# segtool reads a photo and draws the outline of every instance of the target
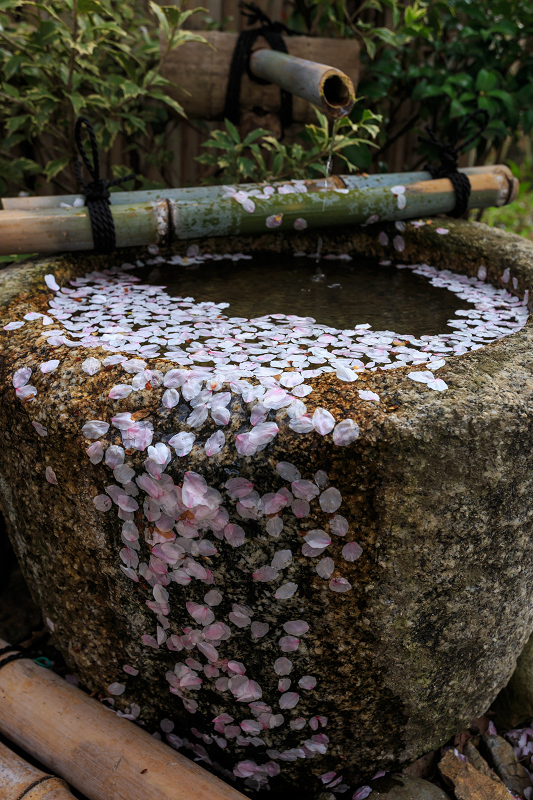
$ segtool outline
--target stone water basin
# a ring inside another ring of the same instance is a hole
[[[460,730],[485,709],[508,680],[533,625],[531,523],[533,396],[532,331],[527,319],[533,246],[521,238],[472,223],[445,221],[447,233],[408,224],[399,242],[394,226],[322,233],[322,255],[352,256],[352,260],[290,260],[294,251],[314,255],[318,238],[299,234],[201,242],[185,256],[189,243],[164,254],[175,268],[173,275],[154,252],[122,252],[111,257],[65,256],[30,261],[0,273],[1,339],[0,497],[10,534],[28,582],[69,665],[86,685],[106,693],[116,710],[144,721],[175,747],[232,782],[245,794],[311,798],[325,789],[349,797],[378,770],[400,769]],[[247,262],[197,258],[223,252],[258,255],[270,273],[255,278],[253,292],[241,292]],[[365,313],[375,314],[373,332],[364,326]],[[365,296],[357,269],[373,287]],[[401,272],[395,264],[432,266]],[[375,294],[390,300],[372,307]]]

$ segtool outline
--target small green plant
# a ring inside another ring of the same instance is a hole
[[[331,134],[328,118],[316,109],[318,124],[307,124],[301,135],[302,143],[282,144],[266,129],[256,129],[241,140],[238,130],[229,120],[225,120],[226,130],[215,130],[202,146],[216,151],[203,154],[196,159],[201,163],[215,168],[215,177],[209,180],[225,183],[239,183],[249,181],[260,182],[268,180],[302,179],[327,175],[328,161],[336,157],[344,163],[350,172],[358,168],[353,157],[360,143],[368,144],[368,137],[375,138],[379,131],[378,124],[381,118],[368,111],[362,112],[360,121],[356,123],[346,117],[335,123]]]
[[[162,65],[171,50],[188,41],[206,41],[196,32],[181,29],[190,15],[201,9],[183,10],[178,6],[160,6],[150,0],[146,11],[144,4],[112,0],[0,0],[0,191],[29,188],[27,183],[38,176],[66,193],[76,189],[72,166],[76,154],[73,134],[76,118],[83,114],[93,121],[101,149],[107,153],[120,135],[123,152],[130,153],[133,168],[137,171],[144,164],[164,165],[171,155],[160,145],[173,111],[183,115],[183,108],[164,92],[171,83],[161,75]],[[128,167],[117,164],[116,176],[131,171]],[[167,43],[160,54],[160,36]]]

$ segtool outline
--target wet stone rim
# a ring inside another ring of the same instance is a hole
[[[358,421],[361,432],[361,438],[367,437],[370,441],[379,429],[395,424],[391,419],[390,414],[401,418],[406,409],[411,419],[415,419],[419,415],[427,420],[432,414],[439,402],[438,396],[434,393],[425,390],[421,392],[419,386],[414,386],[412,382],[407,379],[407,374],[412,368],[403,368],[387,374],[383,373],[379,374],[375,373],[359,378],[363,389],[363,384],[371,391],[375,389],[384,399],[394,393],[394,399],[400,401],[392,404],[386,411],[381,409],[372,411],[366,418],[364,413]],[[504,245],[504,249],[507,248],[508,252],[503,254],[494,248],[495,238],[498,242],[498,236],[492,233],[488,235],[484,226],[478,226],[473,230],[480,230],[483,237],[481,244],[486,244],[486,251],[480,259],[479,255],[469,263],[468,258],[463,258],[463,263],[476,274],[479,269],[480,261],[483,261],[493,282],[497,285],[497,281],[506,270],[510,270],[506,280],[517,279],[517,294],[530,284],[531,246],[521,240],[517,241],[518,237],[512,237],[512,241],[500,236],[500,240]],[[476,363],[483,363],[487,357],[496,362],[503,358],[507,372],[513,369],[513,364],[522,350],[524,345],[527,345],[530,334],[529,325],[523,330],[505,341],[499,341],[480,351],[476,351],[476,354],[472,354],[455,357],[452,362],[445,367],[442,372],[449,386],[459,392],[464,392],[472,388],[467,386],[468,380],[468,369],[472,370],[472,366],[476,370]],[[334,376],[326,375],[313,380],[313,387],[320,399],[315,404],[318,408],[322,408],[322,396],[328,396],[328,403],[324,402],[324,408],[331,408],[331,402],[329,398],[333,392],[335,411],[348,414],[353,408],[353,391],[350,395],[349,389],[343,392]],[[255,703],[261,706],[259,693],[260,689],[254,681],[245,677],[246,670],[241,662],[233,661],[228,664],[229,673],[233,677],[221,679],[235,682],[230,689],[236,698],[243,698],[244,702]],[[235,768],[234,774],[247,780],[250,786],[256,785],[261,786],[271,777],[276,777],[279,755],[279,751],[277,756],[271,755],[271,761],[261,769],[257,769],[257,764],[249,759],[242,759]],[[444,253],[442,258],[446,259],[446,249],[456,247],[455,258],[461,258],[466,256],[467,244],[471,245],[468,254],[471,258],[470,250],[473,250],[471,243],[463,240],[468,239],[471,230],[460,223],[447,224],[450,232],[446,245],[443,245],[443,238],[436,238]],[[295,498],[307,503],[317,495],[319,489],[324,494],[333,490],[338,491],[333,487],[325,489],[329,480],[327,476],[318,476],[318,471],[315,477],[314,489],[311,480],[301,481],[307,485],[297,488],[303,496]],[[322,754],[327,751],[328,737],[318,733],[311,734],[312,730],[316,731],[322,723],[319,715],[310,719],[316,719],[316,725],[310,723],[309,737],[303,747],[308,749],[309,753]],[[297,619],[287,621],[289,636],[283,637],[280,641],[280,646],[283,652],[290,652],[298,650],[298,643],[292,633],[305,634],[304,628],[307,622]],[[337,248],[342,252],[351,247],[369,248],[365,252],[376,252],[375,240],[369,241],[372,236],[365,234],[359,237],[353,237],[351,242],[341,234],[337,239]],[[207,488],[198,480],[198,476],[187,479],[182,488],[190,497],[191,503],[188,508],[193,509],[200,505],[199,499],[205,496]],[[402,255],[407,260],[409,256],[409,247],[423,253],[425,245],[430,252],[434,246],[432,242],[433,231],[426,232],[422,230],[413,235],[413,243],[406,237],[407,241],[406,252]],[[188,611],[194,620],[205,627],[213,625],[213,620],[210,615],[214,612],[209,610],[211,606],[207,599],[204,604],[193,603]],[[198,677],[190,673],[197,671],[199,667],[189,665],[185,662],[176,673],[177,677],[173,677],[172,681],[178,681],[178,686],[170,686],[176,689],[179,697],[180,682],[191,676],[192,682]],[[118,506],[125,515],[132,514],[137,510],[133,506],[137,502],[131,499],[131,495],[125,494],[119,494],[115,500]],[[164,589],[154,589],[154,604],[159,606],[153,609],[154,613],[158,613],[161,618],[165,618],[164,607],[168,599]],[[158,466],[164,468],[164,463],[168,455],[164,449],[154,447],[152,471],[152,478],[157,478]],[[291,691],[291,693],[285,685],[279,689],[286,698],[280,706],[283,710],[293,708],[297,705],[299,700],[297,692]],[[311,538],[306,542],[313,549],[323,552],[322,544],[328,547],[324,540],[320,538],[324,531],[313,529],[306,535]],[[51,263],[49,259],[45,262],[38,262],[29,269],[30,273],[37,279],[41,280],[43,275],[49,273]],[[62,269],[69,270],[68,259],[63,258],[53,263],[53,273],[64,286],[67,276],[61,274]],[[282,563],[284,550],[280,550],[275,556],[279,560],[267,567],[275,572],[287,565]],[[258,723],[251,719],[246,721],[248,730],[241,725],[242,731],[248,734],[257,733],[257,725],[263,724],[264,720]],[[278,469],[278,473],[286,480],[292,479],[291,484],[297,483],[302,478],[286,468],[282,468],[287,472],[284,476]],[[313,676],[304,676],[299,681],[299,685],[306,690],[313,688]],[[242,622],[244,617],[248,616],[249,609],[243,608],[241,603],[239,607],[231,612],[236,619],[240,616]],[[228,537],[224,533],[226,540],[234,547],[239,546],[233,537],[243,535],[238,531],[231,530]],[[51,485],[55,485],[57,480],[53,467],[48,465],[46,477]],[[332,506],[325,500],[326,508],[322,508],[323,512],[334,513],[339,507],[337,497]],[[205,749],[201,751],[202,744],[192,743],[192,749],[200,757],[205,760]],[[299,248],[294,242],[297,237],[284,237],[291,250]],[[184,706],[188,711],[192,711],[195,701],[186,696]],[[256,719],[263,714],[274,716],[272,709],[268,710],[258,707],[254,710],[259,712]],[[27,280],[22,267],[12,272],[16,284],[18,275],[23,274],[22,281]],[[163,633],[157,635],[162,638],[163,642],[154,641],[156,645],[167,641],[163,622],[160,626]],[[15,314],[19,313],[20,306],[9,309],[9,318],[16,318]],[[276,503],[281,502],[279,490],[273,498],[269,498],[268,502]],[[118,688],[122,685],[114,681],[111,693],[120,695]],[[119,449],[116,445],[118,461],[113,467],[114,471],[121,468]],[[45,362],[48,366],[47,370],[52,372],[55,368],[53,358]],[[108,431],[95,430],[86,431],[91,434],[90,439],[96,438],[92,434],[104,434]],[[33,313],[27,309],[33,306],[34,298],[27,297],[25,301],[32,300],[26,307],[25,313]],[[230,726],[233,721],[224,720],[218,721],[218,725],[222,724],[223,728]],[[229,488],[230,492],[239,492],[242,487],[232,484]],[[213,663],[210,658],[209,645],[204,645],[204,655]],[[235,249],[244,250],[251,249],[240,241]],[[279,681],[287,680],[283,678],[285,665],[280,666],[281,673],[276,669],[277,674],[282,676]],[[287,756],[284,760],[289,762],[303,756],[295,753],[293,758]],[[81,275],[87,271],[86,265],[81,269],[76,268],[76,274]],[[486,403],[491,401],[490,392],[486,391],[484,399]],[[435,263],[435,251],[432,258],[429,254],[426,260],[430,263]],[[328,241],[325,245],[325,250],[332,252],[333,248]],[[348,562],[359,558],[360,552],[353,558],[344,557]],[[219,640],[223,641],[222,635],[225,631],[217,631]],[[94,417],[94,419],[101,420],[107,419],[107,415]],[[125,523],[133,521],[127,516],[123,516]],[[163,546],[164,542],[158,541],[153,547]],[[291,723],[292,730],[299,730],[299,722],[293,727]],[[345,418],[334,413],[335,420]],[[18,389],[23,389],[27,383],[22,382]],[[478,242],[477,254],[483,249]],[[96,450],[90,457],[97,458],[98,454]],[[338,783],[337,776],[331,779],[333,783]],[[280,660],[284,662],[290,659],[280,656]],[[234,249],[231,242],[226,244],[230,249]],[[474,364],[468,364],[468,359],[474,359]],[[269,578],[265,567],[259,567],[265,570],[265,577]],[[453,269],[453,264],[449,263],[445,266]],[[251,622],[251,615],[248,621],[244,627],[248,626]],[[131,565],[126,565],[125,570],[132,569]],[[301,717],[296,717],[292,721],[296,723]],[[145,641],[147,645],[153,647],[153,643]],[[210,597],[210,600],[218,600],[218,597]],[[145,481],[146,487],[151,488],[149,483]],[[134,562],[135,556],[128,556]],[[191,471],[189,475],[194,476],[195,472]],[[342,537],[345,533],[336,533]],[[271,718],[267,722],[270,728]],[[22,374],[19,380],[24,381]],[[263,574],[259,580],[263,582]],[[418,256],[417,261],[423,260]],[[24,366],[17,369],[24,370]],[[215,601],[212,605],[219,605]],[[187,709],[187,702],[191,707]],[[39,307],[42,314],[44,310]],[[397,409],[401,409],[397,415]],[[163,584],[157,584],[160,588]],[[293,595],[287,595],[288,599]],[[213,640],[217,641],[216,635]],[[309,497],[305,496],[307,491]],[[344,524],[339,521],[340,526]],[[219,667],[212,667],[213,670]],[[323,487],[319,484],[323,482]],[[199,734],[204,736],[209,734]],[[234,738],[229,734],[229,738]],[[324,774],[329,776],[329,772]],[[271,726],[275,728],[276,724]],[[520,341],[516,340],[521,337]],[[386,251],[383,255],[387,255]],[[453,368],[457,365],[457,369]],[[230,541],[232,537],[234,541]],[[239,627],[238,622],[235,623]]]

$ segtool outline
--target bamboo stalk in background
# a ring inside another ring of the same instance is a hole
[[[351,175],[333,176],[327,179],[304,182],[318,188],[348,188],[362,191],[381,186],[407,185],[433,179],[428,171],[415,171],[417,172],[392,173],[368,175]],[[131,192],[112,192],[110,198],[111,205],[153,202],[167,198],[174,201],[197,201],[214,199],[223,196],[226,191],[223,185],[168,189],[156,189]],[[62,195],[0,198],[4,210],[34,210],[42,208],[58,208],[62,203],[72,206],[74,202],[85,202],[82,194]],[[492,172],[499,167],[487,166],[463,168],[457,170],[469,176]],[[245,191],[262,189],[265,184],[245,184],[239,187]],[[291,181],[275,181],[270,184],[276,187]],[[506,167],[501,167],[511,180],[511,175]]]
[[[43,800],[75,800],[64,781],[54,776],[45,773],[29,764],[0,742],[0,799],[5,800]]]
[[[199,800],[246,800],[242,794],[130,722],[113,714],[98,702],[50,671],[25,658],[10,663],[0,669],[0,732],[61,776],[90,800]],[[0,648],[8,645],[0,638]]]
[[[323,190],[323,181],[307,181],[307,193],[275,194],[267,198],[254,198],[255,209],[250,213],[231,197],[224,198],[217,195],[199,200],[162,200],[158,202],[111,206],[116,229],[117,247],[167,243],[171,238],[186,239],[239,235],[261,234],[271,230],[274,221],[276,231],[290,231],[305,226],[310,229],[332,226],[364,223],[370,218],[382,221],[403,220],[448,213],[454,208],[456,200],[454,190],[449,178],[402,184],[406,204],[399,208],[397,195],[391,191],[391,186],[377,186],[364,190],[349,188]],[[56,252],[93,249],[88,211],[85,207],[69,209],[47,208],[33,211],[13,210],[0,212],[0,254],[13,254],[27,252]],[[495,166],[489,170],[469,175],[471,190],[468,208],[481,208],[504,205],[516,198],[518,183],[506,166]]]

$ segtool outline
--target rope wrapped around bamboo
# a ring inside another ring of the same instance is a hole
[[[54,770],[90,800],[236,800],[246,800],[242,794],[130,722],[119,717],[52,672],[26,658],[8,664],[0,670],[0,732],[46,766]],[[52,795],[24,795],[24,800],[67,800],[70,794]],[[0,638],[0,648],[8,645]]]
[[[374,181],[366,188],[361,188],[356,178],[337,176],[333,179],[305,181],[306,192],[277,193],[253,199],[253,210],[248,210],[231,196],[220,194],[220,186],[214,191],[206,191],[201,187],[187,194],[188,190],[171,190],[161,193],[156,201],[138,202],[139,193],[131,193],[131,205],[125,192],[123,204],[111,206],[116,232],[117,248],[155,244],[164,246],[168,241],[234,235],[263,234],[274,228],[277,232],[297,229],[359,224],[369,221],[396,221],[449,213],[456,204],[455,193],[450,179],[422,180],[393,186],[387,181]],[[93,246],[89,216],[86,208],[63,208],[47,207],[29,211],[18,209],[0,211],[0,255],[33,252],[43,253],[82,250],[91,250]],[[471,189],[468,208],[480,208],[505,205],[517,196],[518,183],[507,166],[497,165],[490,168],[468,172]],[[251,187],[236,186],[233,191],[250,191]],[[399,203],[398,193],[402,194],[404,202]],[[268,222],[275,217],[275,226]]]

